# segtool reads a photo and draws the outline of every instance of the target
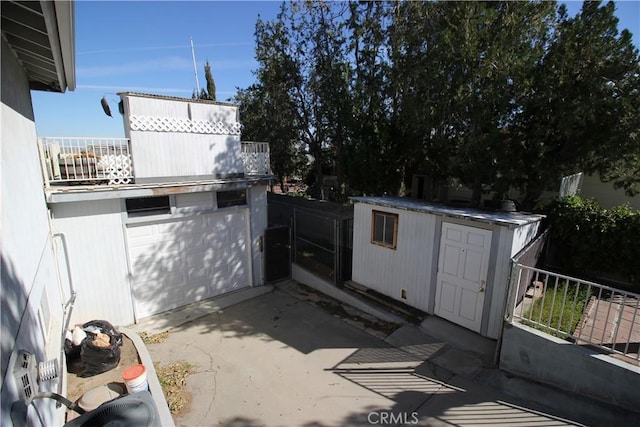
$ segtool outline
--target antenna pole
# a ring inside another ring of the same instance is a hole
[[[200,90],[196,63],[195,52],[193,43],[193,39],[194,38],[190,37],[191,48],[193,61],[194,72],[195,76],[196,90],[196,94],[199,98],[200,94]]]

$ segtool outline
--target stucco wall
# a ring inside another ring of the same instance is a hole
[[[2,76],[1,95],[1,224],[1,307],[2,325],[1,336],[2,384],[0,425],[11,425],[9,408],[17,399],[17,389],[12,373],[14,359],[17,350],[24,349],[36,355],[38,361],[60,356],[62,309],[60,289],[56,272],[52,240],[50,235],[36,140],[36,132],[28,81],[21,66],[2,38],[1,53],[1,72]],[[60,425],[59,413],[51,402],[38,403],[40,417],[45,425]],[[30,406],[28,414],[32,425],[40,425],[35,409]],[[39,314],[42,309],[46,325],[41,324]]]
[[[500,359],[500,369],[521,376],[577,393],[589,396],[617,406],[637,411],[640,400],[640,368],[601,354],[542,333],[526,326],[505,324]]]

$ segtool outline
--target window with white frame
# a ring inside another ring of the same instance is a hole
[[[372,213],[371,238],[371,243],[392,249],[396,249],[397,243],[398,216],[397,214],[373,210]]]

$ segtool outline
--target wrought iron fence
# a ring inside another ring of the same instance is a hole
[[[507,322],[519,322],[560,338],[569,340],[578,345],[592,346],[610,353],[621,355],[627,360],[637,364],[640,360],[640,294],[629,292],[514,262],[510,287],[510,308],[507,314]]]
[[[41,137],[38,141],[43,171],[47,184],[66,183],[70,184],[77,183],[128,184],[133,182],[134,176],[130,151],[129,140],[125,138],[65,138]]]

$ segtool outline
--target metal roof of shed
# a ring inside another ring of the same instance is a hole
[[[352,197],[354,203],[358,202],[399,209],[426,213],[450,217],[495,224],[505,226],[522,226],[539,221],[545,217],[544,215],[531,214],[519,212],[506,212],[485,210],[467,207],[455,207],[431,203],[426,202],[422,200],[396,197]]]

